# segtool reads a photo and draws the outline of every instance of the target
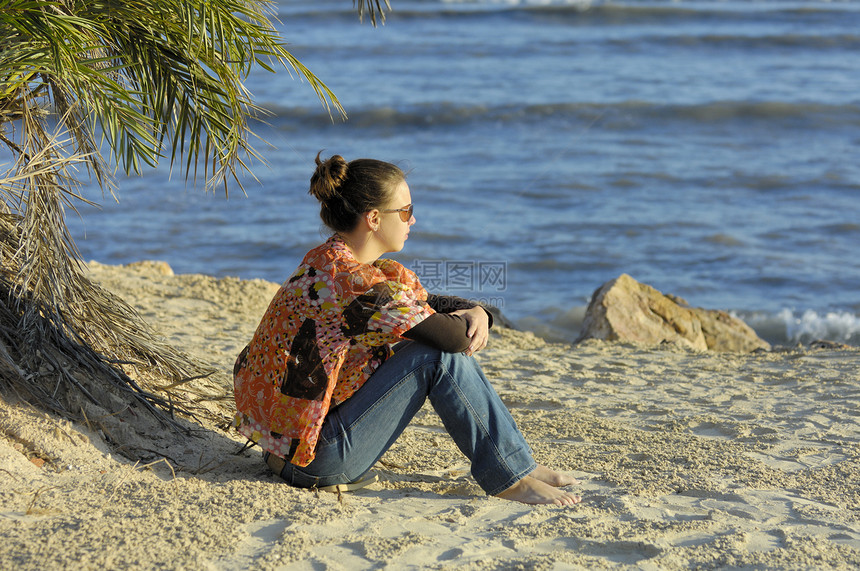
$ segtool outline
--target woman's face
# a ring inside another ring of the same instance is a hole
[[[391,201],[380,210],[380,224],[376,235],[381,242],[386,252],[398,252],[402,249],[407,238],[411,227],[416,221],[413,215],[408,220],[404,222],[401,217],[402,212],[381,212],[385,210],[393,210],[405,208],[412,204],[410,189],[405,181],[401,181],[392,194]]]

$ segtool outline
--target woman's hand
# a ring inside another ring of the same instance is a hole
[[[489,336],[489,319],[485,310],[481,306],[476,306],[470,309],[464,309],[451,312],[452,315],[462,315],[465,319],[467,323],[467,336],[470,340],[470,344],[464,353],[470,356],[486,347]]]

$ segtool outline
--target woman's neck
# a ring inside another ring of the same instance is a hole
[[[373,238],[373,233],[369,231],[365,231],[358,229],[351,232],[338,232],[337,235],[341,238],[358,262],[365,264],[371,264],[377,260],[381,255],[385,253]]]

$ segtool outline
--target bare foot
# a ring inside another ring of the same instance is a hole
[[[580,496],[559,490],[554,487],[531,476],[526,476],[509,488],[498,494],[497,497],[508,500],[521,502],[527,504],[552,504],[564,506],[570,506],[580,502],[581,500]]]
[[[570,485],[576,485],[580,483],[580,481],[569,475],[560,473],[540,464],[539,463],[535,469],[529,475],[543,482],[555,487],[562,487]]]

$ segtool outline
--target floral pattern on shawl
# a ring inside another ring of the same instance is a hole
[[[294,274],[284,283],[270,304],[249,345],[240,355],[234,368],[234,392],[237,408],[234,424],[242,434],[268,451],[282,457],[291,457],[294,464],[304,467],[312,461],[320,430],[330,406],[348,399],[392,353],[391,345],[403,339],[404,333],[435,312],[426,304],[427,294],[414,273],[393,260],[381,259],[371,264],[359,263],[339,237],[335,236],[309,252]]]

